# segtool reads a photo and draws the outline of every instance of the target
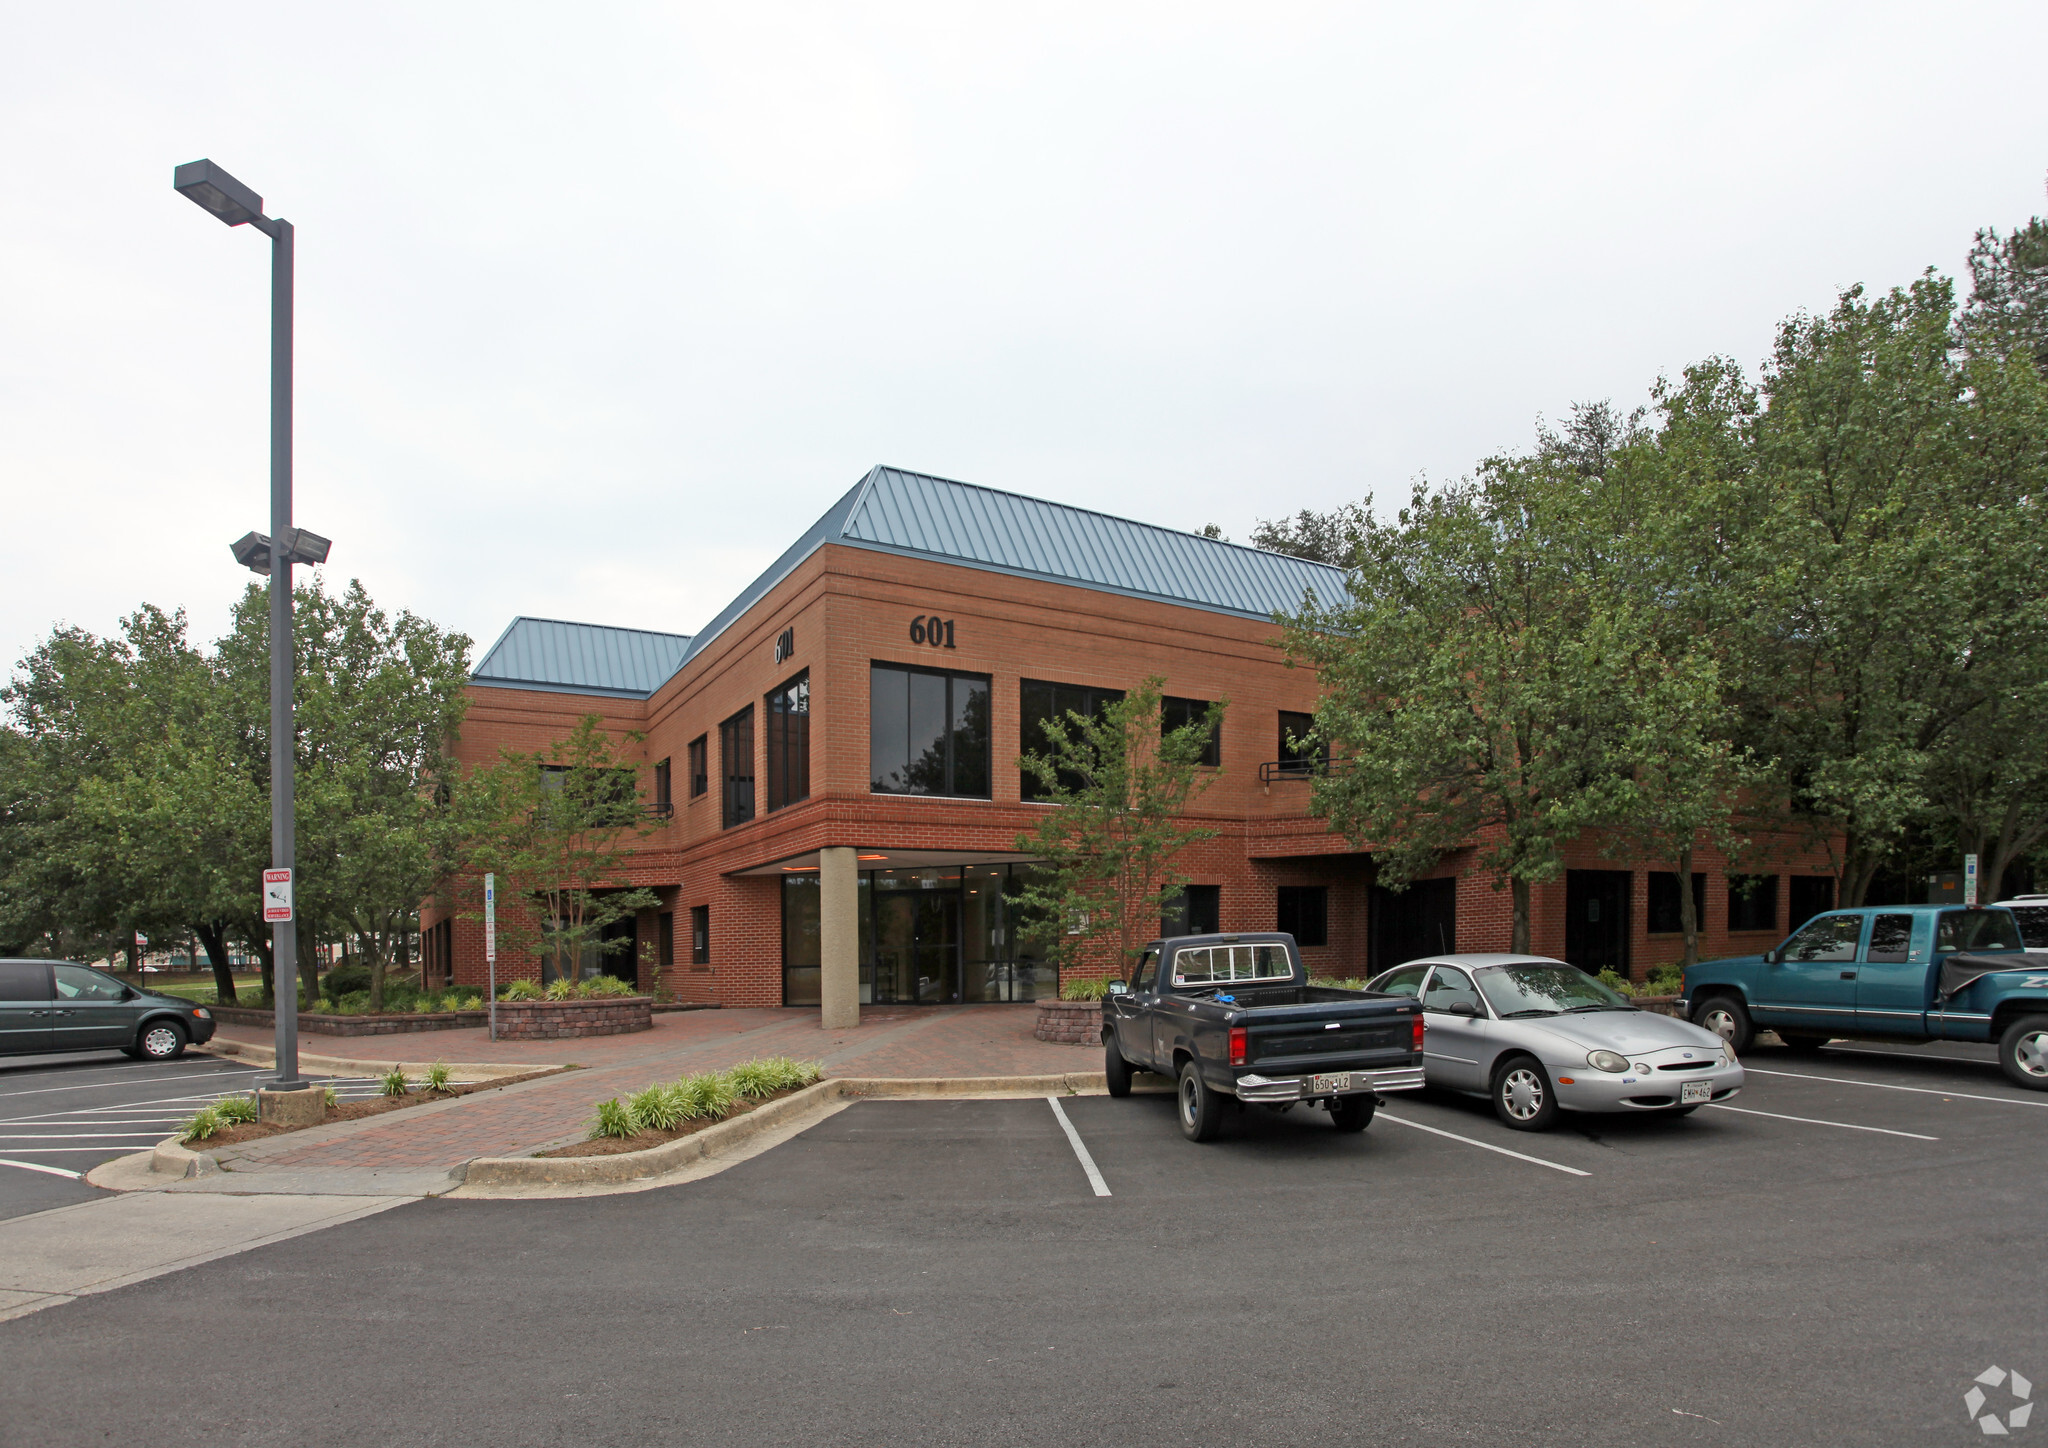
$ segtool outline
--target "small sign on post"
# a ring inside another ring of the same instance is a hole
[[[289,868],[272,868],[263,870],[262,897],[264,923],[284,923],[293,920],[293,871]]]
[[[485,938],[485,950],[487,962],[488,1039],[495,1042],[495,958],[496,954],[495,931],[495,873],[487,873],[484,878]]]
[[[1979,887],[1978,858],[1977,854],[1966,854],[1964,860],[1964,906],[1975,907],[1978,903]]]

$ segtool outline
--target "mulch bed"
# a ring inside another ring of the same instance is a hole
[[[422,1105],[509,1085],[555,1073],[540,1071],[480,1082],[453,1084],[443,1092],[410,1088],[404,1097],[388,1096],[346,1101],[328,1108],[322,1125],[371,1117],[414,1106]],[[182,1144],[193,1150],[204,1151],[309,1128],[284,1126],[273,1123],[255,1122],[228,1127],[201,1140]]]
[[[726,1116],[717,1119],[701,1118],[688,1121],[669,1131],[644,1131],[630,1138],[598,1137],[534,1154],[544,1158],[588,1157],[621,1154],[649,1149],[696,1133],[725,1121],[731,1121],[768,1103],[807,1088],[784,1089],[762,1098],[743,1098]]]

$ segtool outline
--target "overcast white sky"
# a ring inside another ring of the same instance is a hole
[[[298,521],[336,539],[329,572],[490,643],[515,613],[691,632],[877,461],[1244,539],[1255,519],[1372,496],[1398,502],[1413,476],[1452,477],[1585,398],[1639,403],[1656,375],[1717,351],[1755,365],[1781,315],[1829,305],[1839,287],[1959,269],[1974,229],[2040,213],[2048,164],[2048,5],[1716,4],[853,6],[3,4],[0,39],[0,493],[6,502],[0,647],[12,661],[61,621],[105,632],[143,600],[189,609],[198,637],[215,637],[242,582],[226,543],[266,523],[268,242],[221,226],[169,189],[175,163],[211,156],[298,226]]]

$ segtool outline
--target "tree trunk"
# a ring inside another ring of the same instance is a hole
[[[214,975],[217,1001],[226,1004],[236,1003],[237,996],[229,954],[224,941],[220,922],[199,922],[192,926],[193,932],[205,949]]]
[[[1680,894],[1680,919],[1683,942],[1682,967],[1688,970],[1698,963],[1698,925],[1696,901],[1692,885],[1694,850],[1689,842],[1678,854],[1678,882]]]
[[[312,1010],[319,1004],[317,944],[310,919],[300,914],[293,923],[297,934],[298,958],[298,984],[299,1006],[300,1010]]]
[[[384,987],[388,964],[382,941],[360,933],[356,937],[358,949],[367,960],[370,977],[370,1009],[373,1014],[380,1013],[384,1010]]]
[[[124,949],[127,962],[127,968],[130,973],[139,975],[141,962],[140,951],[135,932],[132,927],[127,930]]]
[[[275,1000],[275,960],[274,943],[268,926],[257,922],[247,926],[244,931],[245,937],[258,956],[262,995],[274,1008]]]
[[[1511,881],[1512,911],[1511,951],[1518,954],[1526,954],[1531,952],[1531,883],[1526,879],[1516,875]]]

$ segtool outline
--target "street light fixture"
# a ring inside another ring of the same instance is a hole
[[[284,870],[287,883],[294,863],[294,750],[292,565],[325,562],[331,541],[292,526],[292,400],[294,229],[287,220],[263,216],[261,197],[208,159],[177,166],[173,188],[229,226],[251,225],[273,241],[271,357],[271,517],[269,534],[249,533],[230,546],[236,561],[269,578],[270,634],[272,874]],[[276,1089],[305,1090],[298,1057],[296,921],[271,912],[275,886],[266,878],[266,918],[273,921]]]

